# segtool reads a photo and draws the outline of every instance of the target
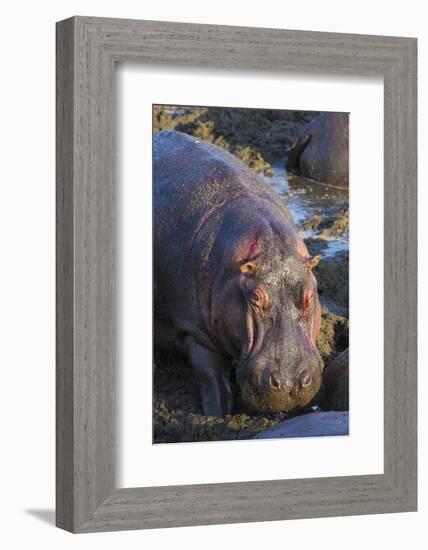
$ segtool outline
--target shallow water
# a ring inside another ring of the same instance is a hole
[[[292,216],[295,223],[299,225],[317,215],[326,216],[332,216],[349,205],[349,195],[348,190],[325,185],[315,181],[287,173],[283,166],[273,166],[273,176],[263,176],[264,181],[272,186],[279,195],[284,198],[285,203]],[[320,255],[324,257],[333,257],[339,252],[349,250],[349,234],[336,237],[319,237],[312,231],[300,231],[302,238],[311,238],[322,239],[327,245]]]

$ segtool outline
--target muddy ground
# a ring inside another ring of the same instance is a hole
[[[185,132],[223,147],[236,155],[254,170],[265,175],[272,174],[272,164],[285,166],[287,152],[308,122],[319,113],[303,111],[252,110],[250,115],[246,109],[200,108],[164,106],[154,106],[153,123],[154,131],[173,129]],[[184,358],[156,352],[154,370],[154,404],[153,437],[155,443],[241,439],[247,439],[285,419],[293,417],[296,413],[248,414],[239,411],[239,394],[237,414],[220,417],[207,417],[203,415],[198,390],[189,365]],[[349,257],[348,249],[323,257],[330,239],[346,235],[348,230],[349,214],[347,207],[315,215],[302,221],[299,226],[311,254],[321,254],[322,260],[314,270],[317,279],[322,311],[321,331],[318,340],[318,347],[326,366],[341,352],[348,348],[349,325],[348,318],[348,278]],[[307,413],[317,406],[317,398],[311,405],[297,414]]]
[[[284,111],[260,109],[251,109],[251,116],[248,109],[232,109],[212,107],[193,107],[153,106],[153,131],[167,130],[175,130],[190,134],[228,150],[239,158],[259,174],[272,175],[272,164],[284,159],[287,151],[293,144],[303,129],[318,113],[307,111]]]

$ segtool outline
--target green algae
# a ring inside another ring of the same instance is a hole
[[[153,132],[164,130],[177,130],[194,136],[223,148],[234,154],[255,171],[267,175],[272,175],[272,164],[279,161],[285,162],[286,154],[307,124],[319,113],[310,111],[285,111],[265,109],[252,109],[249,114],[249,109],[209,107],[197,107],[154,105],[153,110]]]

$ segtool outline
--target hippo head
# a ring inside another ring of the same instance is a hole
[[[229,349],[234,348],[237,360],[236,378],[241,392],[242,403],[246,409],[263,412],[289,411],[300,408],[309,403],[319,389],[323,364],[316,345],[316,339],[319,332],[321,318],[316,279],[311,270],[318,263],[319,257],[310,257],[302,240],[295,234],[294,238],[296,245],[283,247],[274,242],[263,243],[260,238],[244,244],[245,254],[236,254],[233,263],[233,271],[223,289],[223,326]]]

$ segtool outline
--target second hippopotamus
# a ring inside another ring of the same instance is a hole
[[[342,187],[347,187],[349,183],[349,113],[341,113],[325,112],[314,118],[304,130],[290,151],[287,163],[287,170],[302,176],[316,180],[326,184]]]
[[[203,410],[206,415],[224,415],[234,411],[234,393],[232,389],[235,385],[245,411],[290,411],[308,404],[319,389],[323,364],[315,342],[320,326],[320,307],[313,269],[320,257],[311,257],[282,201],[263,181],[233,155],[213,145],[176,131],[163,131],[154,135],[153,148],[154,191],[153,196],[155,304],[155,348],[178,351],[187,355],[199,384]]]

